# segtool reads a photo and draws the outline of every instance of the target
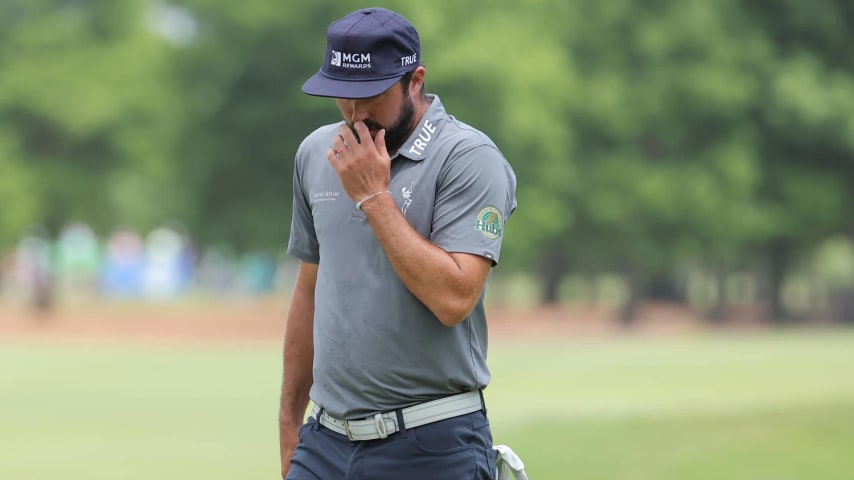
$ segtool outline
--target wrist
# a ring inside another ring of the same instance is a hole
[[[356,210],[363,210],[364,205],[365,203],[374,199],[384,194],[391,194],[390,190],[382,190],[373,193],[367,196],[356,202],[355,206]]]

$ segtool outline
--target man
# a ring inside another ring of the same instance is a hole
[[[415,28],[401,15],[378,7],[354,12],[328,26],[326,57],[320,71],[303,84],[305,94],[334,98],[345,121],[319,128],[304,140],[296,154],[292,227],[288,252],[301,261],[286,326],[280,422],[282,473],[289,480],[320,479],[493,479],[496,459],[481,391],[491,378],[486,365],[487,331],[482,297],[489,273],[498,260],[505,222],[516,207],[514,171],[488,136],[448,115],[438,97],[424,93],[425,68],[421,63],[420,40]],[[313,405],[307,423],[302,424],[310,397]]]

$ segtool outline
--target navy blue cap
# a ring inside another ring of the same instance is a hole
[[[339,98],[368,98],[386,91],[404,75],[418,67],[420,60],[420,40],[417,31],[403,16],[383,8],[368,8],[353,12],[329,25],[327,32],[327,44],[325,60],[319,71],[304,83],[301,90],[309,95]]]

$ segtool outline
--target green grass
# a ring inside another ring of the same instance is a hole
[[[851,479],[854,471],[854,332],[835,331],[655,339],[637,338],[492,344],[490,354],[494,382],[486,392],[496,443],[508,443],[524,458],[532,480],[561,479],[729,479]],[[252,347],[155,345],[137,343],[0,343],[0,479],[247,479],[278,478],[276,421],[280,367],[279,348],[273,344]]]
[[[100,346],[92,348],[38,344],[34,345],[4,345],[0,354],[0,426],[0,478],[7,479],[222,479],[276,478],[278,459],[276,424],[280,357],[273,348],[262,350],[151,348],[124,346]]]
[[[509,443],[525,460],[528,472],[534,479],[750,479],[854,479],[854,336],[851,332],[799,333],[789,332],[738,337],[710,336],[685,339],[627,339],[563,344],[500,346],[492,357],[493,384],[487,391],[496,443]]]

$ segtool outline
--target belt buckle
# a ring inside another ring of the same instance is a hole
[[[388,437],[388,431],[384,420],[384,416],[382,413],[378,413],[373,417],[374,425],[378,435],[378,439],[384,439]]]
[[[343,423],[344,423],[344,427],[345,433],[347,437],[350,441],[355,442],[356,440],[353,436],[350,429],[349,424],[349,420],[344,420]]]

